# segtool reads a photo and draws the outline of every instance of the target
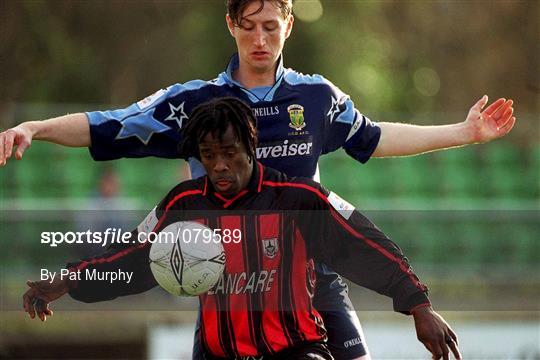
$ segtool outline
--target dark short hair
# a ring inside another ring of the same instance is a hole
[[[288,17],[292,12],[292,0],[227,0],[227,11],[232,21],[235,26],[240,26],[244,18],[243,13],[247,6],[253,2],[259,2],[260,4],[259,8],[251,14],[247,14],[247,16],[256,14],[262,11],[264,6],[264,1],[273,2],[281,11],[284,19]]]
[[[238,140],[245,146],[248,156],[255,160],[255,151],[257,143],[257,138],[256,119],[250,107],[242,101],[233,97],[224,97],[214,99],[199,105],[194,108],[188,121],[186,126],[181,130],[183,140],[180,143],[178,149],[180,157],[186,159],[194,157],[200,160],[199,145],[205,137],[209,134],[221,140],[230,125],[232,126]]]

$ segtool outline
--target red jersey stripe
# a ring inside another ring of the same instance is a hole
[[[234,334],[234,341],[240,354],[244,354],[257,353],[257,349],[251,338],[249,325],[246,310],[248,305],[247,300],[248,293],[242,292],[238,294],[234,293],[227,296],[229,304],[230,317],[235,326],[228,331]],[[245,271],[246,267],[242,254],[245,243],[249,239],[243,239],[238,244],[231,241],[226,242],[222,242],[224,247],[226,256],[225,275],[230,274],[237,274]],[[232,233],[233,230],[242,228],[241,216],[222,216],[220,229],[222,229],[222,235],[225,229],[229,229]],[[245,285],[247,279],[241,284]],[[223,296],[218,294],[217,296]]]
[[[258,163],[260,174],[259,181],[257,190],[260,194],[262,187],[264,173],[264,170],[262,165],[259,161]]]
[[[266,297],[266,292],[262,296],[252,297],[252,302],[256,307],[256,311],[252,312],[251,315],[253,321],[254,329],[256,332],[255,343],[259,345],[259,347],[264,348],[267,353],[271,354],[275,353],[265,331],[264,322],[264,309],[267,309],[271,303],[267,303],[265,299]],[[257,256],[253,258],[253,265],[256,264],[257,268],[264,268],[263,249],[261,234],[263,227],[261,221],[260,216],[255,216],[253,221],[255,238],[253,246],[245,247],[247,256],[252,248]],[[277,293],[277,283],[270,289],[269,293],[273,292]]]
[[[225,352],[220,343],[217,306],[214,296],[203,295],[200,297],[201,309],[201,317],[202,327],[201,331],[203,331],[204,342],[210,352],[216,356],[221,357],[226,357]]]
[[[282,257],[283,247],[283,236],[280,236],[279,230],[281,227],[281,218],[279,214],[265,214],[259,216],[259,222],[258,241],[263,253],[262,262],[262,268],[269,272],[276,271],[276,278],[279,270]],[[287,347],[288,343],[284,333],[279,319],[280,315],[279,311],[279,287],[275,284],[269,291],[264,293],[263,302],[264,300],[264,309],[262,315],[262,330],[265,338],[268,342],[268,345],[276,352]],[[273,245],[276,249],[271,251]]]

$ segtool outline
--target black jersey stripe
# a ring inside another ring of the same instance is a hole
[[[218,314],[217,318],[218,320],[218,327],[219,341],[222,348],[227,358],[236,358],[233,348],[231,344],[231,340],[230,335],[228,331],[228,327],[227,310],[224,297],[220,295],[216,297],[216,302]]]
[[[246,300],[247,301],[248,319],[248,323],[250,331],[250,339],[251,343],[255,344],[257,339],[257,334],[255,333],[256,327],[255,328],[254,311],[253,306],[252,297],[248,296]],[[243,239],[242,244],[242,250],[243,260],[245,265],[246,271],[250,271],[249,259],[250,259],[247,243],[248,241],[247,239]],[[247,234],[246,216],[241,216],[241,228],[242,234]]]
[[[275,352],[268,341],[266,332],[264,328],[263,318],[264,300],[263,302],[264,295],[264,291],[259,294],[254,294],[253,299],[256,303],[257,310],[255,309],[256,320],[255,329],[257,329],[260,336],[256,336],[257,342],[256,341],[257,346],[261,346],[265,349],[265,353],[273,355]],[[257,261],[257,268],[261,270],[263,269],[263,261],[262,257],[263,255],[261,231],[261,227],[262,227],[260,215],[250,216],[249,219],[254,219],[253,226],[254,226],[252,234],[255,234],[255,238],[253,242],[253,251],[250,253],[257,255],[252,257]]]
[[[302,337],[299,335],[298,328],[298,323],[294,313],[293,288],[290,274],[293,272],[294,252],[294,231],[291,223],[280,214],[280,218],[279,236],[284,239],[282,257],[283,261],[282,266],[283,271],[282,286],[282,291],[280,299],[282,327],[288,341],[292,346],[302,341]]]
[[[293,276],[288,276],[288,284],[289,290],[286,295],[288,296],[288,306],[287,319],[290,326],[288,329],[290,335],[294,342],[297,343],[305,341],[305,337],[300,330],[299,322],[296,311],[297,309],[297,305],[294,298],[294,291]],[[298,241],[295,237],[295,233],[296,225],[294,220],[284,219],[281,223],[281,232],[287,234],[286,238],[291,240],[288,243],[290,253],[295,254],[294,247],[296,242]],[[291,273],[293,270],[294,257],[291,260]],[[284,216],[281,213],[280,216]]]
[[[216,315],[217,322],[218,334],[218,338],[221,349],[226,356],[230,357],[233,353],[227,349],[226,343],[224,339],[223,328],[223,320],[222,316],[223,310],[222,300],[220,296],[216,296],[215,300],[217,316]]]
[[[289,275],[291,270],[290,265],[291,257],[291,253],[285,245],[289,239],[284,239],[281,230],[281,225],[280,227],[280,232],[278,235],[279,240],[283,239],[280,244],[282,251],[281,257],[282,261],[279,271],[279,283],[278,306],[281,329],[287,341],[289,347],[291,347],[293,343],[292,339],[287,330],[287,323],[285,313],[286,309],[284,307],[284,301],[286,289],[287,288],[285,279],[287,279]]]
[[[229,331],[229,311],[227,297],[223,294],[217,294],[216,299],[217,314],[218,324],[218,332],[219,340],[221,347],[227,358],[236,358],[237,355],[233,346],[234,338],[231,338],[231,335]],[[209,228],[214,229],[219,228],[219,223],[217,218],[213,216],[209,218]]]
[[[260,269],[258,260],[255,251],[257,251],[257,246],[256,242],[258,241],[257,226],[257,222],[254,216],[246,216],[244,221],[246,233],[254,235],[254,238],[247,241],[245,241],[245,248],[248,255],[246,263],[247,272],[256,271]],[[258,333],[261,328],[262,321],[260,303],[260,297],[255,293],[247,295],[249,301],[253,328],[252,327],[254,343],[258,349],[265,349],[266,347],[264,342],[261,336],[255,333],[256,330]]]
[[[227,326],[227,334],[226,338],[227,338],[231,345],[231,347],[235,355],[235,358],[240,358],[241,356],[240,352],[238,350],[238,345],[236,341],[235,331],[234,326],[231,315],[230,299],[228,295],[224,297],[225,303],[225,307],[228,311],[225,311],[225,319]]]
[[[200,345],[204,352],[208,351],[208,344],[204,335],[206,330],[204,324],[203,316],[204,316],[201,310],[203,307],[201,297],[199,297],[199,306],[198,319],[197,323],[199,324],[199,329],[198,334],[197,334]]]

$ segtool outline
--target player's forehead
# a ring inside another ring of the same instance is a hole
[[[200,151],[206,151],[219,149],[220,150],[235,149],[239,149],[243,148],[243,145],[239,139],[232,125],[229,124],[226,130],[222,135],[216,132],[209,132],[204,136],[199,144]]]
[[[262,5],[260,1],[252,1],[245,7],[241,14],[242,21],[262,22],[277,21],[284,21],[283,13],[276,3],[273,1],[264,1]]]

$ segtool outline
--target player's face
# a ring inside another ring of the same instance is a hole
[[[253,161],[248,155],[244,144],[239,141],[231,125],[229,125],[221,140],[209,133],[203,139],[199,145],[199,152],[201,161],[214,188],[217,192],[226,197],[230,197],[235,195],[246,187],[251,177],[253,168]]]
[[[280,10],[273,1],[265,1],[263,10],[256,14],[252,14],[259,9],[260,5],[259,1],[254,1],[246,7],[243,13],[244,18],[239,26],[234,26],[228,14],[226,19],[230,31],[236,42],[240,59],[240,66],[247,67],[249,71],[256,73],[261,73],[274,71],[277,60],[281,54],[285,41],[289,36],[292,28],[293,20],[293,16],[291,15],[285,19]]]

